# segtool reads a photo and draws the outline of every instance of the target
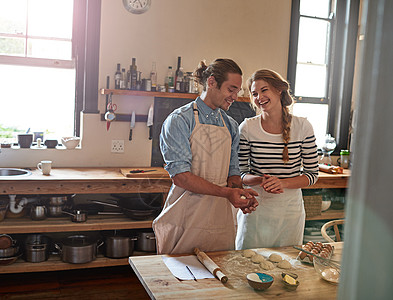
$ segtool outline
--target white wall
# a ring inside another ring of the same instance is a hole
[[[208,63],[219,57],[232,58],[242,67],[245,80],[258,68],[271,68],[285,76],[287,67],[289,39],[291,0],[186,0],[153,0],[149,11],[141,15],[131,14],[124,9],[122,1],[102,0],[100,52],[99,87],[103,88],[106,84],[106,76],[111,76],[111,87],[113,88],[113,78],[117,62],[127,69],[131,63],[131,58],[136,57],[137,66],[143,77],[148,75],[153,61],[157,61],[158,83],[163,84],[168,65],[176,67],[177,57],[181,56],[185,71],[193,71],[201,59],[205,59]],[[34,167],[41,159],[52,159],[55,167],[76,166],[149,166],[151,158],[151,142],[148,138],[146,123],[137,123],[133,133],[133,141],[128,141],[129,122],[113,122],[108,132],[105,122],[100,121],[100,115],[83,115],[82,120],[82,150],[26,150],[2,149],[0,156],[0,167]],[[154,102],[152,97],[113,96],[113,101],[118,107],[118,113],[130,113],[133,109],[138,114],[147,114],[149,106]],[[112,154],[110,148],[112,139],[125,139],[125,154]],[[98,95],[100,112],[105,112],[105,96]]]

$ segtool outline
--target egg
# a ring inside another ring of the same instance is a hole
[[[314,245],[319,246],[322,248],[323,247],[323,243],[319,242],[314,243],[316,244]]]
[[[317,250],[317,253],[321,252],[322,249],[323,248],[318,245],[316,245],[315,247],[314,245],[313,251],[314,249]]]
[[[325,251],[320,251],[322,252],[318,255],[324,258],[329,258],[329,253],[328,253]]]
[[[310,245],[307,245],[303,246],[303,249],[307,251],[311,251],[312,250],[312,246]]]
[[[311,241],[310,241],[305,244],[307,245],[312,245],[310,246],[314,247],[314,243]]]
[[[303,260],[307,255],[308,254],[302,251],[300,251],[299,254],[298,253],[300,259]]]

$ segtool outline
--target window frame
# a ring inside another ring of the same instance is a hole
[[[341,149],[349,149],[349,132],[351,113],[351,106],[354,65],[355,59],[360,0],[344,0],[337,1],[336,12],[331,24],[332,27],[330,32],[328,70],[327,76],[328,80],[326,98],[323,102],[320,98],[302,97],[301,103],[313,103],[322,104],[327,103],[328,107],[328,115],[327,134],[329,133],[336,138],[337,146],[333,154],[337,155]],[[297,57],[297,51],[299,36],[300,6],[300,0],[292,0],[290,38],[288,59],[287,78],[291,86],[295,87]],[[316,17],[316,19],[325,19]],[[331,0],[331,4],[335,1]]]
[[[49,67],[56,68],[75,68],[75,98],[74,121],[74,134],[80,137],[81,112],[88,113],[98,114],[98,92],[99,56],[100,32],[101,6],[101,0],[74,0],[74,7],[72,37],[72,60],[49,59],[29,57],[5,55],[0,55],[0,64]]]

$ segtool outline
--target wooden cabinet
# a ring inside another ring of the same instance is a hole
[[[163,168],[153,168],[160,170],[161,174],[153,178],[149,177],[149,173],[135,175],[135,178],[127,178],[122,175],[119,168],[53,168],[50,176],[44,176],[34,169],[31,175],[22,179],[10,180],[0,180],[0,194],[6,195],[11,194],[23,195],[50,194],[96,194],[119,193],[163,193],[165,197],[171,185],[171,180]],[[29,217],[15,218],[7,218],[0,222],[0,233],[9,234],[47,233],[76,232],[96,231],[122,229],[136,229],[151,228],[153,219],[134,221],[125,216],[110,216],[99,215],[95,216],[89,216],[87,221],[83,223],[72,223],[69,217],[49,218],[39,221],[33,221]],[[123,265],[129,264],[127,258],[121,259],[113,259],[98,255],[96,260],[85,264],[72,264],[62,262],[58,255],[51,255],[48,261],[37,263],[29,263],[20,258],[14,263],[0,268],[0,273],[38,272],[43,271],[65,270]],[[135,256],[146,254],[134,252]]]
[[[149,173],[136,175],[132,178],[127,178],[122,175],[119,168],[53,168],[50,176],[43,176],[38,170],[33,170],[31,175],[22,179],[7,180],[0,180],[0,195],[7,195],[11,194],[24,195],[47,194],[96,194],[119,193],[163,193],[165,199],[172,182],[164,168],[153,168],[160,170],[161,176],[149,177]],[[95,231],[121,229],[133,229],[152,228],[152,219],[141,221],[134,221],[124,216],[99,216],[89,216],[86,223],[72,223],[69,218],[50,218],[40,221],[33,221],[27,217],[13,219],[7,218],[0,223],[0,233],[8,234],[45,233]],[[0,268],[0,273],[11,273],[28,272],[49,271],[124,265],[128,264],[128,259],[111,259],[99,255],[95,261],[84,264],[75,264],[63,263],[58,256],[52,255],[48,261],[40,263],[29,263],[19,258],[15,263]],[[316,185],[309,188],[346,188],[349,175],[349,171],[341,175],[322,174]],[[335,219],[344,217],[344,211],[338,211],[328,210],[321,215],[307,220]],[[137,255],[142,253],[134,253]]]

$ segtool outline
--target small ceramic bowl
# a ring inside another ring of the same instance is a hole
[[[298,275],[293,273],[285,272],[284,272],[281,274],[284,286],[287,290],[291,291],[296,290],[300,283],[299,282],[297,279]]]
[[[63,145],[68,149],[74,149],[78,146],[80,141],[80,137],[62,137],[61,140]]]
[[[269,288],[272,284],[274,280],[274,276],[264,273],[260,273],[256,272],[258,273],[251,273],[247,274],[247,279],[250,286],[256,290],[265,290]]]

